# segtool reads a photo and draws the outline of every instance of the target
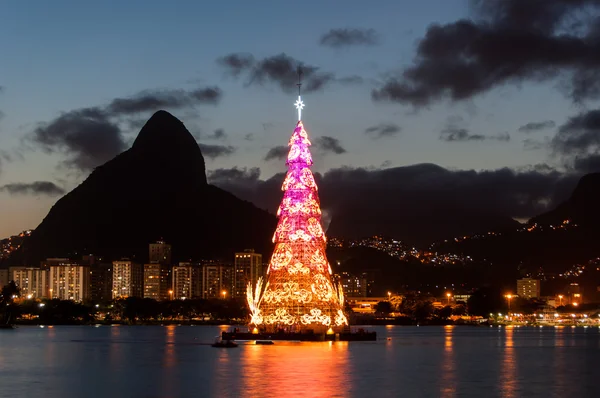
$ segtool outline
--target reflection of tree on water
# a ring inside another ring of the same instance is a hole
[[[457,378],[456,375],[456,365],[453,350],[453,333],[454,327],[448,324],[444,329],[444,349],[441,361],[441,364],[440,397],[451,397],[456,396],[456,392],[457,388],[456,383]]]
[[[245,396],[252,397],[277,397],[296,396],[319,397],[347,396],[347,392],[352,383],[352,375],[350,367],[350,356],[347,342],[311,343],[277,343],[270,346],[255,345],[240,346],[240,371],[236,376],[240,381],[240,393]],[[221,379],[222,386],[217,386],[217,391],[232,393],[228,388],[226,380]]]
[[[174,351],[175,339],[175,331],[176,325],[169,325],[165,327],[166,334],[165,332],[165,341],[164,360],[163,362],[165,367],[172,367],[175,363]]]
[[[515,351],[513,337],[514,330],[511,326],[504,328],[504,338],[505,336],[503,351],[503,358],[501,362],[500,377],[500,389],[502,392],[502,396],[507,397],[516,397],[517,383],[518,383],[517,376],[517,363],[514,351]]]

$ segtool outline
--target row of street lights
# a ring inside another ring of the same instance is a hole
[[[170,298],[170,300],[173,300],[173,292],[174,294],[173,290],[169,290],[169,293],[168,291]],[[226,299],[227,293],[227,291],[223,290],[221,293],[223,297],[223,299]]]
[[[508,309],[510,310],[511,299],[514,297],[516,297],[511,294],[508,294],[504,296],[507,298],[508,304]],[[557,296],[559,299],[559,306],[562,306],[562,301],[564,297],[562,294]],[[573,306],[578,306],[578,304],[577,302],[573,302]]]
[[[447,294],[446,292],[447,300],[447,304],[450,305],[450,300],[452,296],[452,294],[448,292]],[[388,301],[391,301],[391,292],[388,291],[387,293],[388,295]]]

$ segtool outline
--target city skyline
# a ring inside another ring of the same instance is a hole
[[[342,174],[351,180],[364,175],[372,179],[386,171],[388,180],[399,185],[409,180],[425,181],[422,163],[432,163],[447,168],[432,172],[437,180],[475,187],[503,184],[508,202],[506,212],[522,220],[555,205],[567,195],[581,173],[594,170],[599,132],[593,109],[598,104],[592,80],[584,80],[593,72],[594,60],[584,56],[599,44],[591,38],[584,40],[592,23],[584,18],[579,26],[565,29],[560,22],[584,9],[574,6],[543,5],[514,16],[511,2],[485,11],[466,1],[386,2],[376,9],[360,3],[340,10],[337,6],[305,2],[304,9],[313,11],[300,30],[289,25],[297,7],[280,4],[265,8],[237,5],[242,17],[227,13],[227,4],[204,7],[184,1],[175,13],[158,6],[133,2],[115,7],[98,4],[91,10],[67,0],[45,7],[11,6],[0,36],[8,38],[0,91],[0,201],[0,236],[8,236],[38,225],[56,199],[79,184],[91,170],[129,147],[142,123],[156,110],[165,108],[181,119],[201,143],[210,181],[241,196],[248,183],[259,188],[283,170],[280,147],[285,146],[295,114],[293,107],[295,85],[289,73],[297,61],[304,64],[308,72],[305,95],[307,128],[316,141],[315,171],[326,179]],[[502,47],[509,26],[526,37],[529,24],[556,47],[556,60],[537,59],[524,48]],[[494,57],[483,50],[464,48],[461,28],[491,35],[481,41],[499,56],[497,69],[486,68]],[[455,44],[454,52],[472,60],[466,70],[481,73],[481,80],[460,75],[461,65],[446,58],[436,39]],[[569,57],[562,54],[558,35],[564,33],[586,45]],[[88,13],[111,21],[111,28],[87,21]],[[195,24],[197,14],[211,17],[209,23]],[[218,40],[206,40],[217,27],[222,34]],[[157,20],[169,29],[152,29]],[[49,52],[49,43],[62,43]]]

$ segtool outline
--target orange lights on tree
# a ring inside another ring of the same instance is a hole
[[[312,158],[309,151],[310,141],[301,121],[299,121],[289,142],[290,149],[287,159],[288,172],[282,185],[283,197],[277,213],[279,222],[273,237],[275,248],[267,272],[267,280],[262,287],[262,279],[255,288],[248,286],[247,299],[251,314],[251,325],[267,325],[274,330],[281,327],[293,326],[294,330],[306,328],[324,328],[339,327],[349,324],[344,313],[344,296],[340,285],[334,286],[331,280],[331,268],[325,255],[326,239],[321,223],[321,212],[315,179],[310,169]]]

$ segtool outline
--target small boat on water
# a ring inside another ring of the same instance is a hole
[[[260,345],[272,345],[274,344],[273,341],[269,340],[256,340],[255,344]]]
[[[217,338],[217,339],[212,345],[212,347],[227,348],[233,348],[238,347],[238,344],[231,340],[222,340],[221,338]]]

